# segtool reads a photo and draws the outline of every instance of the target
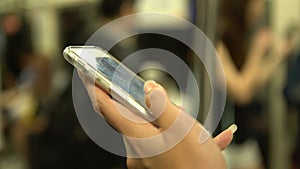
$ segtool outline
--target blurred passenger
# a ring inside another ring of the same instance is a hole
[[[23,69],[20,73],[19,84],[13,88],[5,90],[1,95],[1,107],[5,113],[5,119],[6,135],[11,144],[8,144],[7,148],[8,152],[14,152],[11,154],[6,154],[9,156],[17,156],[23,164],[25,166],[27,162],[29,154],[30,154],[28,144],[28,137],[32,131],[41,126],[40,120],[35,115],[40,101],[44,101],[48,99],[49,94],[48,94],[50,82],[49,63],[45,58],[39,56],[31,55],[27,55],[25,60]]]
[[[2,33],[1,42],[0,54],[1,64],[1,73],[3,73],[3,83],[1,87],[8,88],[14,87],[17,83],[20,74],[24,65],[24,55],[29,55],[32,51],[32,45],[30,28],[24,18],[15,13],[8,13],[1,16],[1,25],[0,32]]]
[[[239,169],[254,169],[263,167],[268,168],[268,134],[266,117],[266,94],[264,94],[264,86],[268,81],[277,66],[287,57],[288,49],[284,43],[277,47],[273,48],[271,33],[263,24],[263,18],[265,11],[265,2],[262,0],[222,0],[221,3],[219,34],[220,41],[217,44],[217,50],[223,64],[227,81],[227,86],[230,103],[228,103],[227,108],[232,108],[226,114],[234,112],[234,119],[239,127],[235,141],[236,145],[227,151],[230,153],[228,157],[230,168]]]

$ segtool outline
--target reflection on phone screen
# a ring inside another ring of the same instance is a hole
[[[125,67],[114,60],[108,57],[98,57],[97,59],[96,57],[97,64],[97,68],[107,79],[111,81],[125,91],[135,99],[141,105],[146,107],[145,101],[144,98],[144,82],[140,79],[137,76],[137,75],[132,72]]]

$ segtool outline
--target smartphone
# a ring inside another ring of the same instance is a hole
[[[69,46],[64,49],[63,54],[65,59],[75,67],[92,79],[94,79],[97,85],[100,87],[107,93],[115,100],[130,110],[148,121],[153,121],[153,117],[151,112],[146,105],[145,100],[144,87],[145,81],[124,65],[102,48],[95,46]]]

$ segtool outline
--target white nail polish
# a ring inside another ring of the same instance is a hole
[[[228,129],[229,130],[233,133],[235,133],[236,132],[238,128],[236,124],[232,124]]]

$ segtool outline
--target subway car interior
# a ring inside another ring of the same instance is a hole
[[[123,126],[106,114],[98,116],[103,106],[107,108],[109,103],[96,101],[96,106],[86,83],[85,71],[78,73],[76,69],[64,59],[63,52],[67,46],[97,46],[102,48],[147,82],[155,82],[161,85],[174,105],[204,126],[212,138],[217,139],[218,135],[232,124],[236,124],[237,128],[229,145],[220,152],[228,169],[300,169],[300,8],[300,0],[53,0],[49,1],[35,0],[0,0],[0,165],[0,169],[94,169],[98,168],[109,169],[148,168],[136,162],[134,168],[129,163],[127,135],[123,133]],[[143,93],[136,94],[140,88],[146,90],[136,82],[140,78],[126,77],[127,68],[119,73],[116,67],[110,67],[102,71],[114,69],[109,90],[105,98],[124,106],[130,103],[118,100],[118,92],[112,87],[114,83],[128,84],[129,95],[123,97],[144,97]],[[185,159],[196,159],[188,149],[184,153],[181,166],[193,166],[184,164]],[[154,122],[146,123],[158,129],[160,125],[159,116],[155,116]],[[127,117],[123,110],[120,114],[134,123],[142,117]],[[163,159],[155,164],[163,164],[171,160],[181,163],[179,159]],[[147,103],[147,98],[142,98],[150,109],[156,102]],[[103,87],[99,94],[95,89],[94,97],[100,98]],[[148,128],[142,131],[148,136]],[[163,168],[175,168],[167,165]],[[151,152],[157,150],[150,147]],[[144,160],[150,157],[142,156]]]

